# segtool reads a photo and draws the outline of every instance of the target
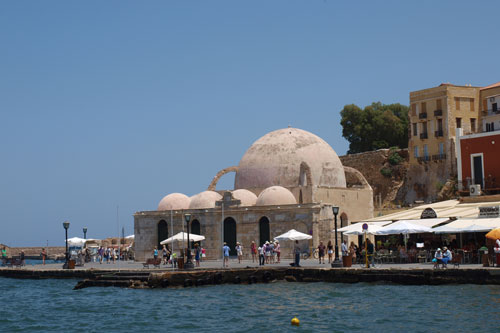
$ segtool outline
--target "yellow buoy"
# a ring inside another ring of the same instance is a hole
[[[301,325],[300,324],[300,322],[298,318],[296,317],[295,317],[291,320],[291,324],[297,326]]]

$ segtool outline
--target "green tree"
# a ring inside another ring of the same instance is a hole
[[[343,128],[342,136],[348,140],[350,144],[348,153],[357,153],[395,146],[402,148],[407,148],[408,144],[408,107],[399,103],[386,105],[379,102],[375,102],[363,109],[354,104],[346,105],[341,112],[341,124]]]

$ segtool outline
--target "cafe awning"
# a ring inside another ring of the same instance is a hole
[[[477,232],[487,232],[493,229],[500,227],[500,218],[469,218],[467,219],[458,219],[447,224],[443,226],[435,228],[434,231],[436,233],[454,233]]]

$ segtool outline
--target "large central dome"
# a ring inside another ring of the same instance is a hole
[[[256,141],[247,151],[240,161],[235,178],[235,189],[250,188],[265,188],[277,185],[285,187],[295,187],[301,184],[306,185],[303,180],[307,176],[301,173],[310,173],[310,185],[332,187],[346,187],[345,173],[341,162],[337,155],[330,145],[316,135],[303,130],[292,128],[286,128],[268,133]]]

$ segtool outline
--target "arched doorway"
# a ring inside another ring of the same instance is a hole
[[[259,242],[258,246],[260,246],[266,242],[266,241],[270,241],[270,233],[269,220],[267,217],[263,216],[259,221]]]
[[[227,217],[224,221],[224,242],[226,242],[230,249],[230,253],[229,251],[230,256],[236,256],[237,254],[235,249],[236,245],[236,221],[231,217]]]
[[[164,220],[162,220],[158,222],[157,231],[158,240],[157,243],[158,249],[162,248],[162,245],[159,243],[161,242],[169,237],[168,234],[168,226],[166,221]]]
[[[200,222],[196,219],[191,222],[191,224],[190,233],[193,234],[200,235],[201,233],[201,229]],[[194,247],[195,242],[191,242],[191,248],[195,248]]]

